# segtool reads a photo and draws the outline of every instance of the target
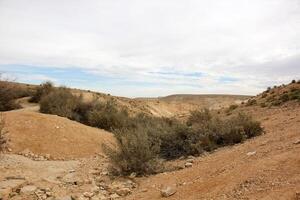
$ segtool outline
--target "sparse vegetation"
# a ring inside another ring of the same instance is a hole
[[[59,116],[66,117],[72,119],[74,118],[74,112],[76,109],[81,99],[78,97],[72,94],[69,89],[65,88],[62,87],[54,90],[48,94],[42,97],[40,101],[40,110],[42,113],[55,114]]]
[[[53,90],[48,94],[43,96],[40,102],[40,106],[41,112],[45,113],[54,114],[72,119],[91,126],[100,128],[111,131],[115,134],[117,141],[118,148],[105,147],[107,153],[112,161],[114,172],[121,175],[127,175],[133,172],[137,173],[138,175],[151,174],[161,171],[164,165],[159,161],[162,159],[174,159],[182,156],[195,155],[199,155],[205,151],[211,151],[219,147],[238,143],[242,142],[246,139],[256,136],[262,133],[262,129],[260,124],[247,115],[239,113],[230,117],[223,119],[214,114],[207,109],[193,111],[185,124],[174,119],[169,119],[149,116],[144,114],[140,114],[135,116],[130,116],[126,110],[118,108],[117,103],[112,99],[106,102],[100,102],[96,99],[90,102],[84,102],[82,98],[72,94],[71,90],[67,88],[58,88]],[[233,105],[229,107],[230,111],[234,110],[239,106]]]
[[[144,174],[154,173],[161,170],[162,164],[157,165],[159,158],[170,159],[174,159],[182,156],[195,155],[199,155],[205,151],[211,151],[219,147],[239,143],[247,139],[261,134],[263,130],[259,122],[255,121],[249,116],[241,113],[223,120],[212,114],[208,109],[197,111],[193,111],[186,123],[181,123],[173,119],[146,117],[148,116],[132,118],[133,123],[131,127],[115,131],[118,142],[118,150],[109,149],[110,158],[114,167],[119,174],[126,175],[135,172],[141,175]]]
[[[117,150],[113,148],[106,147],[106,151],[112,161],[114,172],[118,174],[127,175],[131,174],[133,171],[139,175],[151,174],[156,173],[161,170],[162,166],[163,165],[159,165],[159,161],[158,156],[160,149],[159,139],[152,136],[149,131],[147,127],[142,127],[140,126],[130,130],[126,129],[122,129],[115,132],[115,134],[119,148]]]
[[[2,114],[0,114],[0,154],[5,148],[6,142],[7,142],[5,137],[4,134],[5,134],[4,131],[4,120]]]
[[[249,99],[246,104],[246,106],[252,106],[257,104],[257,103],[256,99]]]
[[[36,103],[40,102],[40,101],[42,98],[50,93],[54,90],[53,83],[49,81],[46,82],[41,84],[36,90],[32,97],[31,97],[29,101],[32,102]]]
[[[5,111],[17,109],[21,107],[18,103],[15,102],[16,98],[18,97],[15,89],[13,85],[9,84],[9,82],[4,81],[0,81],[0,111]]]

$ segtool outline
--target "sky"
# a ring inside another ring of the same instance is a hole
[[[57,85],[63,85],[75,88],[88,89],[128,97],[151,97],[175,94],[237,94],[254,95],[271,86],[289,82],[293,79],[300,79],[300,0],[150,0],[4,0],[0,0],[0,72],[11,79],[21,82],[38,84],[49,79]]]

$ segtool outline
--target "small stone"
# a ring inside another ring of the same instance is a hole
[[[114,193],[115,194],[111,194],[110,197],[112,199],[116,199],[120,197],[118,194]]]
[[[187,157],[187,159],[195,159],[195,157],[190,155],[190,156]]]
[[[135,178],[137,174],[134,172],[132,172],[129,177],[131,178]]]
[[[73,200],[72,196],[63,196],[65,197],[61,197],[54,199],[57,200]]]
[[[11,148],[7,148],[8,152],[12,152],[12,149]]]
[[[188,168],[193,166],[193,164],[189,162],[187,162],[186,164],[185,162],[185,167]]]
[[[110,174],[106,171],[103,171],[102,173],[101,171],[101,175],[106,175]]]
[[[128,188],[119,188],[121,189],[117,189],[116,192],[119,196],[126,196],[131,193],[131,190]]]
[[[186,162],[189,163],[193,163],[194,161],[194,159],[187,159]]]
[[[37,187],[33,185],[26,185],[28,186],[23,186],[25,187],[21,188],[20,193],[29,194],[27,193],[32,193],[37,190]]]
[[[245,155],[249,156],[252,156],[256,154],[256,151],[252,151],[254,152],[249,152]]]
[[[173,195],[178,191],[174,188],[169,186],[161,190],[161,196],[164,197],[168,197]]]
[[[90,198],[94,196],[94,193],[92,192],[87,192],[83,193],[83,196],[86,197]]]
[[[296,141],[292,144],[298,145],[296,144],[300,144],[300,139]]]

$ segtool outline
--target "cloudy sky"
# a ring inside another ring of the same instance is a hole
[[[132,0],[0,0],[0,71],[20,82],[35,83],[50,80],[57,84],[99,91],[117,95],[133,97],[142,96],[159,96],[177,93],[215,93],[238,94],[255,94],[274,84],[288,83],[293,79],[300,79],[300,0]]]

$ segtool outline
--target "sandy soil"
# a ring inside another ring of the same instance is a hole
[[[102,154],[102,144],[112,144],[114,140],[113,134],[103,130],[86,126],[77,122],[61,117],[53,115],[48,115],[22,109],[14,111],[6,112],[4,113],[5,123],[5,128],[8,132],[7,135],[9,139],[9,145],[12,150],[12,153],[18,153],[27,149],[36,154],[42,155],[49,154],[54,158],[63,158],[68,159],[89,156],[98,153]]]

